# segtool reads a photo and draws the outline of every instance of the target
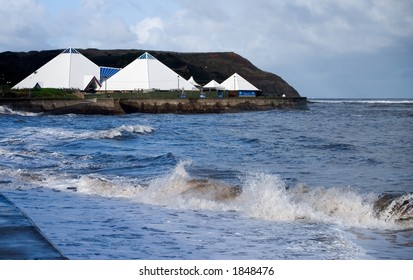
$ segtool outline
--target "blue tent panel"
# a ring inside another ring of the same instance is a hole
[[[72,48],[68,48],[61,53],[79,53],[76,49]]]
[[[150,54],[147,52],[145,52],[145,53],[138,57],[138,59],[155,59],[155,57],[154,57]]]
[[[100,67],[100,82],[107,80],[107,79],[115,74],[121,70],[120,68],[104,67]]]

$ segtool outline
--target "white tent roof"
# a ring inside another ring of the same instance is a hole
[[[98,81],[100,77],[100,67],[81,54],[76,50],[72,48],[69,48],[64,51],[54,58],[13,87],[13,89],[32,88],[37,84],[43,88],[66,88],[85,89],[90,83],[94,76]],[[84,78],[88,76],[88,80]]]
[[[146,52],[104,82],[101,89],[112,90],[126,90],[149,89],[154,89],[167,90],[176,89],[193,90],[194,86],[175,72],[162,63],[150,54]]]
[[[206,89],[210,88],[219,89],[224,89],[224,87],[219,84],[219,83],[214,80],[211,80],[210,82],[203,86],[203,88],[208,88]]]
[[[222,81],[221,86],[225,87],[226,90],[233,91],[240,91],[238,90],[245,91],[258,91],[258,88],[257,88],[242,77],[239,74],[235,73],[232,75],[227,79],[223,82]]]
[[[196,87],[200,87],[200,86],[194,79],[192,75],[188,80],[188,82],[192,84],[192,85]]]

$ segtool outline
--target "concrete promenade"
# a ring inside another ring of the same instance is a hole
[[[59,260],[66,259],[41,233],[34,223],[14,204],[0,193],[0,260]]]

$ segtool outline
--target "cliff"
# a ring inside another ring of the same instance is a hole
[[[231,75],[236,72],[245,78],[257,87],[262,90],[264,95],[275,97],[285,95],[288,97],[300,97],[299,93],[285,81],[280,77],[274,74],[260,70],[249,61],[236,53],[230,52],[202,53],[184,53],[161,51],[148,51],[160,61],[172,69],[184,78],[189,79],[192,75],[196,81],[203,85],[213,79],[219,82],[223,81]],[[0,85],[10,82],[10,85],[14,85],[59,54],[62,50],[49,50],[45,51],[17,52],[6,52],[0,53]],[[98,65],[102,66],[123,68],[144,52],[144,50],[115,50],[79,49],[77,50]]]

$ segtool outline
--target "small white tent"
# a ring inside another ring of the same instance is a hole
[[[108,79],[103,84],[102,89],[111,90],[150,90],[154,89],[163,90],[171,90],[175,89],[194,90],[194,86],[175,72],[162,63],[150,54],[146,52]]]
[[[211,89],[215,90],[219,89],[223,90],[225,88],[219,84],[219,83],[214,80],[211,80],[211,81],[202,87],[205,89]]]
[[[243,77],[236,73],[234,73],[234,74],[220,84],[227,90],[232,91],[258,91],[260,90],[243,78]]]
[[[66,88],[79,89],[83,90],[92,85],[92,80],[99,80],[100,76],[100,67],[81,54],[76,50],[72,48],[68,48],[37,70],[13,87],[13,89],[18,89],[39,87],[44,88]]]
[[[188,82],[192,84],[194,86],[198,88],[199,87],[201,87],[194,79],[192,75],[188,80]]]

